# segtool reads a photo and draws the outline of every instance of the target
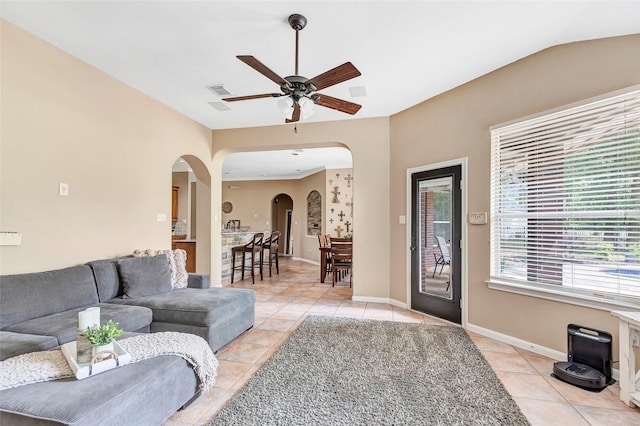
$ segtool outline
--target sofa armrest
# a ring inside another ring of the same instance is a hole
[[[188,273],[188,288],[195,288],[204,289],[210,287],[210,278],[208,274],[204,274]]]

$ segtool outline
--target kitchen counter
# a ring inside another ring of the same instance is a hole
[[[221,258],[222,256],[221,279],[222,285],[225,286],[231,283],[231,268],[232,254],[231,249],[236,246],[244,245],[251,241],[255,233],[261,232],[265,234],[265,238],[271,234],[271,231],[233,231],[223,230],[221,233]],[[237,274],[236,276],[239,281],[239,277]],[[237,257],[236,261],[239,262]]]

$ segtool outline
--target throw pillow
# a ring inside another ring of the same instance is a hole
[[[154,295],[171,292],[172,288],[168,261],[166,255],[163,254],[155,256],[150,256],[119,259],[117,263],[124,293],[123,298],[135,298]]]
[[[152,256],[161,254],[165,254],[169,262],[171,277],[172,288],[186,288],[188,285],[188,274],[186,270],[186,251],[182,249],[170,250],[154,250],[150,249],[142,250],[137,249],[133,253],[133,257]]]

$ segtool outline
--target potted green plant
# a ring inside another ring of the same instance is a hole
[[[96,327],[88,327],[85,334],[90,343],[93,345],[93,354],[94,356],[100,352],[113,351],[113,343],[114,339],[122,334],[123,330],[118,328],[119,323],[112,320],[110,320],[106,323]]]

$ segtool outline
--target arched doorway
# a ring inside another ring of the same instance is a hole
[[[271,209],[271,215],[272,231],[280,231],[283,237],[283,241],[280,248],[280,254],[292,256],[293,254],[293,234],[292,230],[293,212],[293,199],[287,194],[281,193],[272,198]]]
[[[211,251],[210,194],[210,174],[202,162],[196,156],[184,155],[176,160],[172,167],[172,184],[171,249],[184,249],[187,253],[187,271],[209,274],[211,269],[210,255]]]

